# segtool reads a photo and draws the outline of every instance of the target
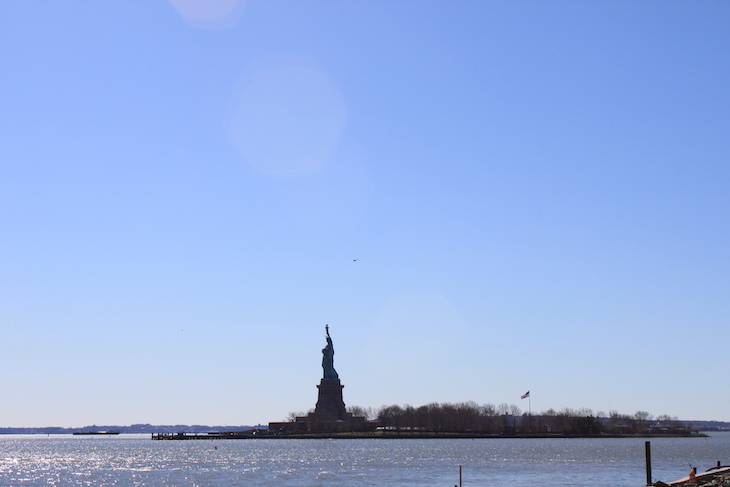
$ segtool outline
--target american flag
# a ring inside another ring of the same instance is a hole
[[[522,398],[520,399],[524,399],[529,397],[530,395],[530,391],[528,391],[520,397]]]

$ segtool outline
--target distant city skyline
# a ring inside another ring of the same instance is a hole
[[[312,408],[318,396],[325,323],[330,325],[345,405],[366,407],[470,401],[526,407],[528,390],[531,412],[566,408],[676,416],[684,420],[730,421],[724,369],[714,348],[730,339],[730,230],[730,123],[728,2],[387,2],[378,0],[337,3],[265,0],[83,2],[0,2],[0,148],[0,366],[2,427],[158,424],[263,425]]]

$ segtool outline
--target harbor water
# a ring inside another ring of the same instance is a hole
[[[393,486],[450,487],[459,484],[459,464],[462,468],[463,487],[580,486],[639,487],[646,484],[644,438],[564,439],[496,439],[278,440],[271,439],[237,440],[153,441],[146,435],[130,435],[83,437],[67,435],[0,435],[0,486],[143,486],[207,487],[230,486]],[[717,463],[730,464],[730,433],[715,433],[707,438],[651,438],[653,480],[673,481],[686,475],[691,465],[703,471]]]

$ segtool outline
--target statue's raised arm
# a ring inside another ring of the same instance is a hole
[[[322,363],[323,371],[323,379],[328,380],[335,380],[339,378],[337,373],[334,367],[334,349],[332,340],[329,334],[328,324],[326,327],[326,338],[327,344],[322,351],[323,355]]]

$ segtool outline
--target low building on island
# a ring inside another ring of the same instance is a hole
[[[334,349],[328,325],[325,325],[327,346],[322,350],[323,376],[318,386],[318,399],[314,411],[305,416],[296,417],[294,421],[269,423],[269,432],[276,434],[333,433],[362,432],[375,431],[377,423],[368,420],[364,417],[354,415],[346,411],[342,392],[344,388],[334,367]]]

